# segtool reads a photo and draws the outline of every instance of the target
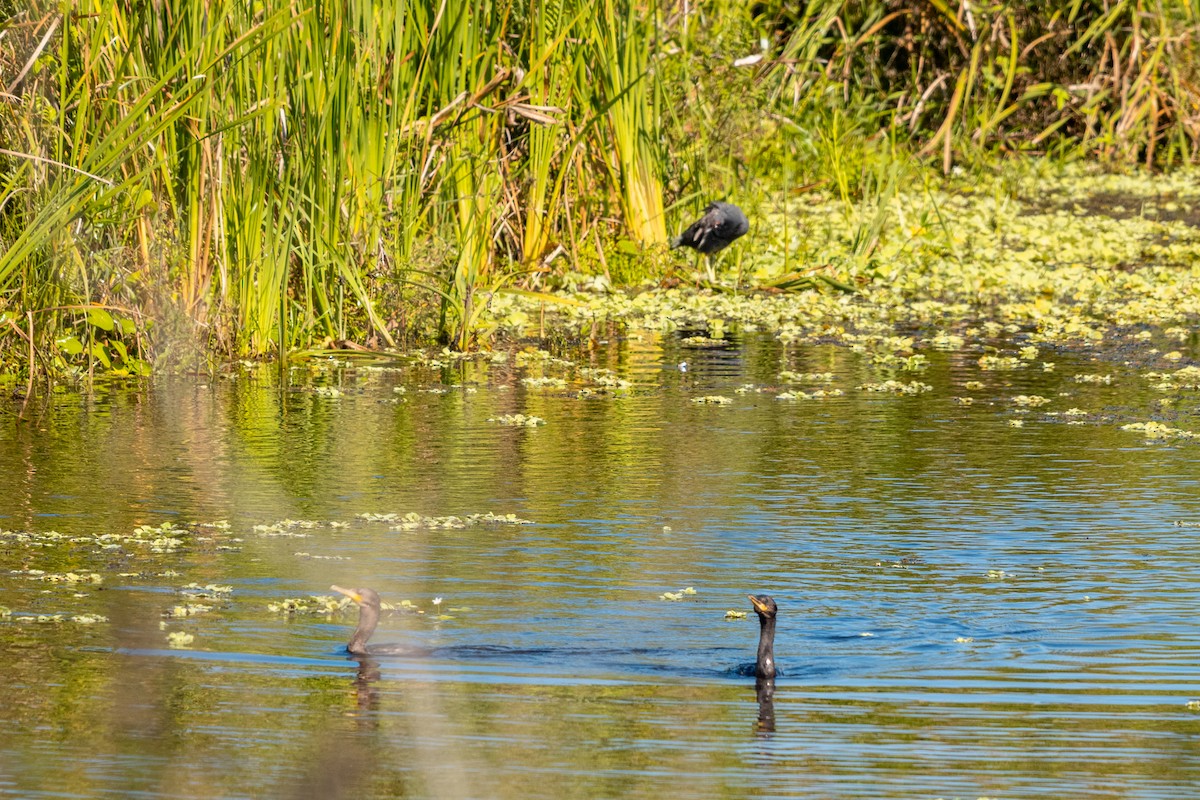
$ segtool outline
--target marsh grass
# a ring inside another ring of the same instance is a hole
[[[767,2],[748,10],[714,3],[650,4],[626,0],[415,0],[247,6],[223,0],[114,5],[88,0],[70,9],[36,0],[22,6],[0,3],[0,142],[0,362],[5,370],[143,374],[153,360],[192,350],[235,356],[277,355],[349,341],[387,348],[429,329],[454,348],[470,348],[491,335],[486,306],[499,291],[539,291],[579,272],[604,275],[610,286],[664,274],[666,234],[713,198],[734,198],[755,213],[779,204],[779,193],[819,186],[835,194],[855,232],[851,259],[835,266],[838,282],[873,280],[880,234],[895,224],[894,189],[930,163],[946,171],[961,163],[983,170],[998,153],[1039,152],[1161,167],[1195,161],[1200,150],[1197,50],[1199,0],[1056,0],[1052,3],[926,4],[816,0],[797,16],[794,4]],[[812,272],[797,250],[773,279]],[[96,308],[114,316],[111,327],[98,326]]]

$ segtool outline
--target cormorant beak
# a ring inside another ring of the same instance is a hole
[[[753,595],[747,595],[748,598],[757,612],[762,613],[769,613],[768,608],[764,603],[762,603],[758,597]]]
[[[365,604],[363,598],[357,591],[340,587],[336,585],[332,585],[330,589],[347,597],[359,606],[361,607]]]

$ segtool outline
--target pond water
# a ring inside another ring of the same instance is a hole
[[[64,396],[0,427],[0,627],[0,797],[365,798],[953,797],[1192,798],[1200,776],[1200,692],[1198,442],[1152,442],[1120,425],[1149,418],[1196,430],[1196,394],[1156,392],[1137,367],[1086,354],[1045,352],[1018,369],[983,371],[976,353],[931,353],[923,371],[887,373],[841,346],[791,345],[749,334],[727,347],[698,347],[678,337],[643,334],[570,355],[573,364],[533,357],[305,363],[281,376],[275,367],[238,365],[222,376],[164,379],[145,392],[103,387],[90,397]],[[330,584],[374,588],[397,609],[385,615],[375,641],[418,642],[428,656],[353,661],[343,651],[357,612],[281,613],[269,604],[328,593]],[[762,704],[738,668],[753,661],[759,628],[746,593],[770,593],[780,605],[775,698]],[[931,386],[917,395],[858,388],[888,378]],[[535,428],[488,421],[517,412],[546,420]],[[532,523],[436,519],[491,513]],[[779,399],[786,382],[824,397]],[[210,609],[184,617],[162,616],[190,603]],[[174,649],[169,633],[194,636]]]

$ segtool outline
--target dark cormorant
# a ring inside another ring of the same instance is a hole
[[[420,648],[398,644],[381,644],[368,647],[368,641],[376,629],[381,614],[381,599],[378,593],[372,589],[348,589],[333,585],[330,589],[351,599],[359,608],[359,618],[357,626],[345,649],[354,656],[377,655],[391,655],[404,656],[421,655],[425,652]]]
[[[764,595],[747,595],[759,617],[760,623],[760,636],[757,653],[755,675],[760,680],[773,680],[777,673],[773,649],[776,622],[777,606],[774,600],[770,596]]]

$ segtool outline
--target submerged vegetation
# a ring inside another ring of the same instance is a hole
[[[85,2],[66,8],[36,0],[0,8],[0,373],[33,393],[38,376],[146,375],[158,364],[191,363],[207,354],[262,356],[348,346],[391,347],[437,339],[461,351],[486,342],[503,327],[536,336],[556,310],[587,323],[656,301],[616,293],[596,300],[570,292],[692,280],[690,264],[665,252],[666,237],[713,198],[734,197],[752,214],[752,232],[728,253],[714,290],[812,291],[802,305],[848,308],[859,291],[899,314],[916,298],[1003,307],[1004,314],[1057,336],[1077,335],[1067,303],[1153,323],[1160,306],[1176,321],[1196,313],[1176,298],[1194,284],[1197,248],[1194,179],[1113,178],[1086,209],[1073,207],[1079,157],[1108,172],[1189,168],[1200,155],[1200,5],[1194,0],[1056,0],[1050,3],[762,2],[745,7],[713,2],[424,0],[273,5]],[[999,160],[1012,153],[1043,157],[1034,168]],[[1035,232],[1022,216],[1032,210],[1051,227]],[[1111,300],[1116,287],[1134,292],[1131,302]],[[1127,247],[1129,223],[1147,232]]]

